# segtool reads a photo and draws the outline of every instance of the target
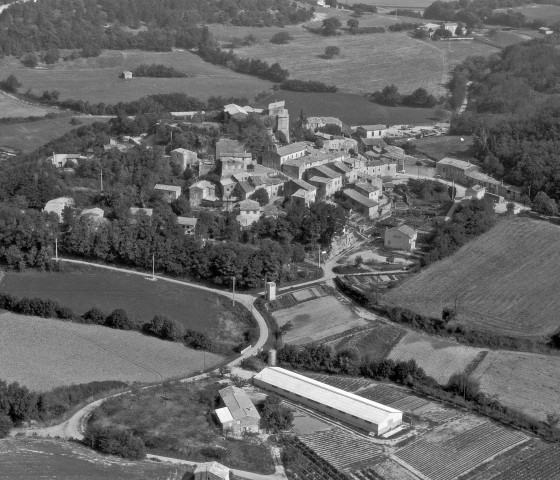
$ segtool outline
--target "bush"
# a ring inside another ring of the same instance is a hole
[[[105,453],[119,456],[131,460],[139,460],[145,458],[145,447],[142,439],[133,435],[129,431],[113,427],[103,427],[96,425],[90,425],[86,430],[84,442],[96,450]]]
[[[13,424],[10,418],[6,415],[2,413],[0,413],[0,439],[5,438],[9,435],[10,431],[13,426]]]
[[[187,329],[184,336],[184,342],[186,346],[196,349],[209,351],[212,347],[212,343],[211,339],[204,334],[190,329]]]
[[[329,59],[334,57],[335,55],[339,55],[340,53],[340,48],[337,46],[328,46],[325,48],[325,52],[324,54],[325,58]]]
[[[105,315],[100,309],[96,307],[92,307],[91,309],[82,315],[82,317],[85,321],[85,323],[99,325],[103,325],[105,322]]]
[[[25,66],[31,68],[35,68],[38,64],[38,59],[36,55],[32,53],[28,53],[22,58],[21,63]]]
[[[134,321],[129,318],[125,310],[121,309],[115,309],[105,320],[104,325],[110,328],[125,330],[133,330],[137,327]]]
[[[11,75],[1,82],[0,83],[0,88],[5,91],[11,93],[17,93],[17,91],[21,86],[22,85],[19,81],[14,75]]]
[[[293,423],[293,412],[288,408],[282,405],[280,398],[276,395],[269,395],[265,400],[262,412],[262,417],[274,431],[286,430],[291,427]]]
[[[270,43],[277,44],[288,44],[293,38],[285,31],[281,31],[272,36],[271,40],[270,38]]]
[[[285,80],[280,84],[280,88],[284,90],[294,91],[299,92],[317,92],[336,93],[339,89],[335,86],[330,86],[318,81],[287,80]]]
[[[176,341],[183,337],[183,329],[181,325],[174,320],[168,318],[164,315],[157,314],[150,322],[144,324],[142,329],[146,333],[165,340]]]
[[[205,447],[200,450],[200,452],[203,456],[217,460],[221,460],[227,456],[227,451],[225,448],[213,447]]]

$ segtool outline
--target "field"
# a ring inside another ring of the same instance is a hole
[[[212,413],[218,392],[224,385],[212,380],[170,387],[162,386],[149,391],[141,391],[136,394],[129,394],[106,401],[93,414],[91,421],[95,424],[129,428],[144,441],[148,452],[156,454],[199,462],[216,460],[217,456],[203,453],[206,446],[222,450],[219,462],[231,468],[266,474],[274,473],[274,467],[269,447],[258,437],[245,437],[241,440],[225,438]]]
[[[352,334],[345,335],[328,342],[332,346],[337,350],[341,350],[347,348],[356,348],[363,356],[367,356],[373,360],[380,360],[384,359],[393,347],[402,337],[407,331],[396,326],[379,322],[374,327],[365,329]]]
[[[430,266],[416,275],[412,276],[384,297],[386,302],[408,308],[422,314],[438,317],[445,306],[453,306],[457,300],[458,322],[473,328],[509,335],[530,337],[547,335],[558,328],[557,312],[560,308],[560,298],[558,294],[557,274],[560,261],[560,243],[558,239],[560,228],[550,223],[523,217],[504,219],[488,232],[469,243],[452,256]]]
[[[134,332],[110,329],[106,327],[71,323],[55,320],[4,313],[0,315],[0,379],[10,382],[16,381],[31,389],[46,391],[58,386],[105,380],[119,380],[129,382],[152,382],[174,377],[184,377],[220,363],[225,359],[221,356],[189,349],[180,343],[168,342]]]
[[[560,407],[558,401],[560,397],[560,357],[540,355],[520,352],[491,351],[473,372],[473,377],[479,380],[482,391],[490,395],[495,395],[502,404],[520,410],[533,417],[544,420],[549,413],[560,413]]]
[[[144,461],[128,461],[109,456],[98,454],[83,446],[73,443],[41,439],[17,438],[0,440],[0,479],[13,480],[38,480],[47,478],[51,480],[74,480],[78,478],[82,480],[135,480],[141,478],[149,478],[155,480],[180,480],[188,467],[184,466],[158,464],[154,462]]]
[[[414,359],[420,367],[424,369],[427,375],[431,376],[441,384],[445,384],[453,374],[463,372],[470,366],[477,361],[485,350],[461,345],[450,341],[442,340],[426,335],[413,332],[409,332],[391,351],[388,358],[397,361],[405,361]]]
[[[477,419],[466,423],[461,419],[437,428],[432,432],[419,440],[397,451],[395,455],[396,460],[412,468],[431,480],[452,480],[494,457],[503,451],[527,440],[526,436],[513,430],[509,430],[490,422]]]
[[[334,116],[349,125],[355,125],[377,123],[382,123],[388,125],[400,125],[404,123],[419,125],[432,125],[437,121],[434,109],[403,107],[386,107],[370,102],[367,98],[355,94],[333,93],[307,93],[279,90],[270,95],[262,101],[262,105],[277,101],[285,101],[287,109],[291,112],[290,119],[292,123],[297,119],[302,108],[306,116]]]
[[[0,91],[0,118],[13,117],[43,116],[50,112],[54,112],[56,110],[46,107],[35,106],[19,100],[18,99]],[[3,145],[3,135],[1,135],[2,143]]]
[[[511,9],[522,14],[526,17],[529,22],[536,20],[541,20],[547,24],[545,25],[552,25],[560,20],[560,6],[545,4],[542,5],[538,4],[531,4]],[[509,9],[497,9],[496,12],[504,12]]]
[[[291,320],[294,328],[282,337],[286,343],[301,344],[319,340],[345,331],[355,327],[365,325],[367,321],[359,317],[347,304],[343,303],[333,296],[328,296],[301,303],[286,309],[277,311],[272,314],[280,327]]]
[[[556,445],[536,454],[528,458],[516,465],[500,473],[492,478],[492,480],[524,480],[528,479],[535,480],[555,480],[560,478],[560,450]]]
[[[65,62],[61,61],[52,67],[31,69],[23,66],[17,59],[9,57],[0,60],[0,79],[13,73],[23,85],[20,90],[25,91],[29,89],[40,95],[44,90],[59,90],[61,99],[79,99],[96,103],[103,102],[110,104],[135,100],[146,95],[161,93],[180,92],[203,99],[213,96],[228,96],[247,97],[250,101],[256,94],[270,89],[272,83],[250,76],[236,73],[224,67],[219,67],[203,61],[197,56],[187,51],[161,52],[119,51],[104,51],[99,57]],[[187,78],[134,78],[128,81],[121,80],[119,76],[123,70],[133,70],[137,65],[154,63],[167,65],[191,76]]]
[[[53,139],[57,138],[78,127],[70,124],[70,120],[75,116],[65,116],[31,122],[7,125],[0,125],[0,146],[8,146],[19,150],[25,153],[29,153]],[[78,116],[79,120],[84,124],[88,124],[97,121],[106,121],[109,119],[102,119],[94,117],[82,116]],[[26,116],[29,114],[22,111],[22,116]],[[0,115],[4,113],[0,105]],[[26,105],[22,102],[19,103]]]
[[[472,158],[472,152],[473,140],[472,136],[439,136],[437,137],[429,137],[420,139],[413,142],[417,147],[418,151],[433,159],[440,160],[445,157],[463,158],[467,160]]]

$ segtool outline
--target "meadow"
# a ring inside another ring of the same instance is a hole
[[[509,407],[520,410],[540,420],[545,420],[548,413],[560,413],[558,402],[560,395],[560,357],[533,354],[521,352],[491,351],[472,373],[473,377],[480,381],[481,390],[489,395],[494,396],[503,404]]]
[[[384,296],[384,301],[426,315],[439,317],[444,307],[457,305],[457,322],[475,329],[499,334],[524,337],[541,337],[552,333],[559,327],[557,313],[560,308],[560,298],[557,294],[557,275],[560,259],[559,227],[548,222],[524,217],[504,218],[488,232],[468,243],[453,255],[426,268],[408,279]]]
[[[417,147],[418,152],[425,154],[427,156],[436,160],[440,160],[445,157],[451,157],[465,159],[465,160],[472,159],[473,136],[457,136],[443,135],[445,136],[432,137],[428,137],[416,140],[413,142]]]
[[[53,440],[25,438],[3,439],[0,443],[0,478],[14,480],[38,480],[48,478],[52,480],[74,480],[78,478],[82,480],[135,480],[141,478],[147,478],[161,480],[180,480],[189,467],[185,466],[164,464],[147,461],[140,461],[132,462],[110,456],[98,454],[79,444]]]
[[[0,125],[0,145],[14,148],[19,150],[24,153],[29,153],[52,140],[59,137],[72,130],[80,126],[70,124],[71,118],[78,118],[82,124],[88,124],[98,121],[106,122],[109,118],[102,118],[86,116],[77,116],[65,115],[50,119],[43,119],[31,122],[4,125]],[[29,113],[23,113],[22,116],[27,116]],[[23,101],[21,105],[27,105]],[[0,112],[2,111],[0,103]],[[31,105],[30,108],[36,108]]]
[[[397,361],[406,361],[412,359],[416,361],[419,366],[425,370],[426,374],[432,377],[441,384],[446,384],[451,376],[456,373],[462,373],[478,360],[484,350],[457,344],[453,342],[439,339],[427,335],[414,332],[410,332],[392,349],[387,358]]]
[[[55,320],[4,313],[0,315],[0,378],[8,382],[16,381],[33,390],[46,391],[58,386],[105,380],[119,380],[127,382],[154,382],[170,378],[185,377],[202,370],[219,364],[225,360],[222,356],[186,348],[183,344],[161,340],[135,332],[110,329],[102,326],[86,325]]]
[[[280,327],[290,321],[294,328],[282,337],[286,343],[302,344],[328,337],[368,323],[367,321],[359,317],[346,303],[342,303],[338,298],[329,295],[300,303],[290,308],[277,311],[272,314]]]
[[[43,116],[49,113],[57,111],[49,107],[37,106],[21,101],[16,98],[1,91],[0,92],[0,118],[15,117]],[[3,135],[0,134],[1,141],[3,141]],[[1,79],[3,78],[0,74]]]
[[[14,57],[5,57],[0,60],[0,78],[4,78],[13,73],[22,84],[21,91],[29,89],[39,95],[46,90],[59,90],[61,99],[79,99],[94,103],[103,102],[109,104],[130,101],[152,94],[179,92],[203,99],[213,96],[231,96],[253,98],[256,94],[270,89],[272,83],[255,77],[236,73],[224,67],[215,66],[204,61],[191,52],[179,50],[171,52],[117,51],[106,50],[97,58],[82,58],[72,61],[60,61],[53,66],[32,69],[25,67]],[[172,67],[190,76],[186,78],[135,78],[125,81],[118,77],[125,70],[133,70],[138,64],[161,64]]]
[[[541,20],[547,25],[552,25],[560,20],[560,6],[547,4],[529,4],[511,9],[522,14],[526,17],[529,22],[536,20]],[[497,9],[496,12],[504,12],[509,9]]]

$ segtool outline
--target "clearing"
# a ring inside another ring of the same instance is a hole
[[[286,343],[301,344],[319,340],[345,331],[356,327],[366,325],[368,321],[360,317],[347,302],[343,302],[331,294],[323,297],[305,301],[286,309],[276,311],[272,314],[280,327],[290,321],[294,328],[282,337]]]
[[[441,384],[446,384],[450,377],[456,373],[461,373],[468,369],[473,363],[478,361],[486,350],[460,345],[456,343],[440,339],[427,335],[414,332],[409,332],[391,351],[388,358],[397,361],[405,361],[414,359],[421,368],[423,368],[427,375],[432,377]]]
[[[189,467],[177,465],[168,465],[147,461],[129,461],[110,456],[98,454],[79,444],[53,440],[25,438],[11,438],[0,441],[0,478],[14,480],[38,480],[48,478],[52,480],[74,480],[78,478],[82,480],[135,480],[141,478],[147,478],[163,480],[180,480]]]
[[[0,91],[0,118],[13,117],[43,116],[51,112],[56,112],[56,109],[48,107],[36,106],[22,101],[4,92]],[[2,143],[4,143],[4,137],[3,132],[0,131],[0,136],[2,139]]]
[[[411,276],[400,285],[384,296],[384,301],[429,316],[440,317],[443,308],[457,304],[457,322],[472,328],[494,332],[498,334],[527,337],[548,335],[558,328],[557,314],[560,308],[557,279],[560,262],[560,227],[547,222],[526,217],[504,218],[489,231],[470,242],[453,255]]]
[[[473,372],[473,377],[479,380],[482,391],[490,395],[495,395],[502,404],[520,410],[533,417],[544,421],[547,414],[552,413],[560,414],[560,408],[558,400],[560,396],[560,357],[534,354],[521,352],[491,351]]]
[[[468,135],[464,136],[457,136],[443,135],[445,136],[427,137],[415,140],[411,143],[417,146],[418,151],[433,159],[440,160],[446,157],[458,158],[467,160],[472,159],[473,155],[472,156],[473,137]]]
[[[30,90],[39,95],[45,90],[59,90],[61,99],[78,99],[94,103],[103,102],[109,104],[131,101],[152,94],[179,92],[203,99],[213,96],[228,96],[246,97],[250,100],[258,93],[269,90],[272,83],[252,76],[240,74],[223,67],[215,66],[202,60],[196,55],[188,51],[156,52],[106,50],[98,57],[65,62],[61,61],[50,67],[33,69],[25,67],[15,58],[9,57],[0,60],[0,78],[4,78],[10,74],[14,74],[22,84],[20,91]],[[188,78],[136,78],[126,81],[118,77],[125,70],[133,70],[138,64],[161,64],[172,67],[188,75]]]
[[[225,360],[223,356],[187,348],[181,343],[164,341],[135,332],[110,329],[102,326],[86,325],[55,320],[5,313],[0,315],[0,378],[8,382],[16,381],[33,390],[47,391],[59,386],[105,380],[119,380],[127,382],[154,382],[169,378],[185,377],[202,370],[219,364]]]
[[[24,153],[29,153],[52,140],[61,136],[70,131],[79,127],[79,125],[72,125],[70,122],[72,118],[78,118],[82,124],[89,124],[98,121],[105,122],[109,119],[89,116],[65,115],[50,119],[43,119],[31,122],[4,125],[0,125],[0,145],[14,148]],[[0,102],[0,110],[3,114],[2,105]],[[20,102],[25,108],[27,104]]]

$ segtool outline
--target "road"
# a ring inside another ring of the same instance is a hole
[[[30,429],[13,429],[10,435],[15,436],[19,434],[48,437],[74,438],[82,441],[85,424],[92,413],[106,398],[121,395],[128,392],[123,392],[90,403],[78,411],[71,417],[61,424],[49,427]],[[235,300],[249,309],[252,313],[259,326],[259,337],[256,343],[242,355],[230,362],[227,366],[232,368],[238,365],[242,359],[255,355],[265,344],[269,334],[267,325],[263,317],[253,305],[255,298],[250,295],[236,293]],[[142,272],[77,260],[59,258],[59,261],[90,266],[130,274],[146,277],[151,275]],[[202,286],[192,283],[155,275],[156,281],[164,281],[202,290],[228,297],[232,296],[229,292]],[[179,382],[190,382],[206,378],[208,373],[180,379]],[[153,388],[156,384],[145,388]]]

